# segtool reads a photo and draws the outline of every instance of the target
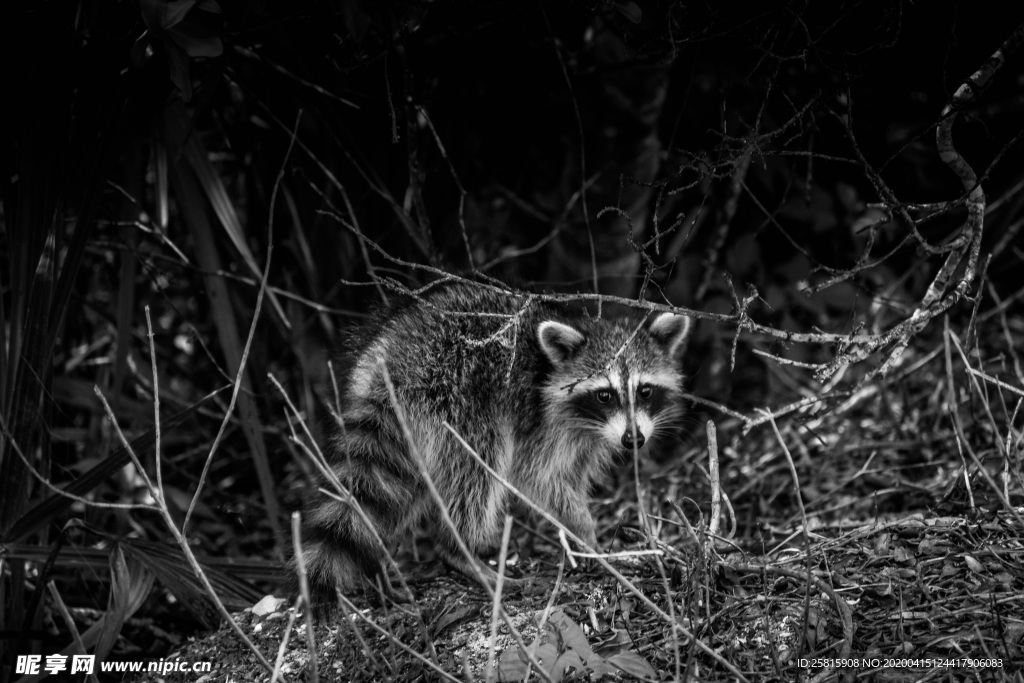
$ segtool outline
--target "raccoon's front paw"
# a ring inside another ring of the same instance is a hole
[[[596,528],[591,520],[589,524],[578,525],[573,530],[575,534],[583,543],[573,542],[572,547],[579,552],[588,553],[598,550],[597,543]]]
[[[577,555],[575,558],[580,569],[587,572],[599,568],[599,563],[596,558],[591,555],[595,554],[599,554],[603,551],[597,545],[596,540],[589,544],[592,550],[581,549],[581,553],[587,553],[583,556]]]

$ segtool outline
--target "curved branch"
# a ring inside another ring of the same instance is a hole
[[[963,230],[956,240],[959,250],[970,244],[968,261],[964,274],[956,288],[956,296],[962,296],[975,275],[985,208],[985,195],[974,170],[955,148],[952,137],[952,127],[962,111],[987,89],[995,75],[1008,59],[1024,42],[1024,23],[1021,23],[983,65],[970,76],[959,86],[942,112],[942,119],[936,128],[936,141],[940,158],[958,177],[964,189],[968,193],[966,202],[968,214]],[[937,277],[922,303],[921,308],[927,308],[944,293],[946,283]]]

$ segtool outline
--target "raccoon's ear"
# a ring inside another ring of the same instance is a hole
[[[670,355],[675,355],[681,348],[692,328],[692,319],[686,316],[667,312],[663,312],[654,317],[648,327],[649,335]]]
[[[558,365],[574,357],[585,341],[584,335],[571,326],[552,320],[541,322],[537,329],[537,338],[543,352],[554,365]]]

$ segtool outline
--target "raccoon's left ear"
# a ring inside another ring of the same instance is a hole
[[[551,320],[541,322],[537,329],[537,336],[538,342],[543,352],[555,366],[573,358],[582,346],[585,341],[584,335],[574,328],[566,324]]]
[[[648,327],[648,331],[652,338],[670,355],[675,355],[681,348],[692,328],[692,319],[686,316],[667,312],[663,312],[654,317]]]

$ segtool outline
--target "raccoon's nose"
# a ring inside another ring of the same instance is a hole
[[[645,437],[641,431],[637,430],[635,434],[635,443],[632,430],[628,430],[622,435],[621,440],[622,446],[628,449],[641,448],[645,442]]]

